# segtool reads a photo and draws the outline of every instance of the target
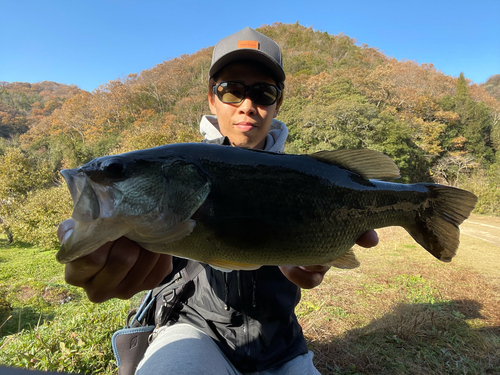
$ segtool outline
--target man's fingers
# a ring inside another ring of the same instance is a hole
[[[153,269],[145,279],[143,283],[144,289],[152,289],[158,286],[162,282],[164,278],[172,272],[173,268],[173,256],[165,254],[160,254],[155,266]]]
[[[378,244],[379,240],[377,233],[373,230],[368,230],[370,231],[365,232],[356,242],[358,245],[366,248],[370,248],[375,246]]]
[[[109,251],[104,264],[99,271],[95,273],[93,277],[88,280],[85,288],[91,301],[102,302],[102,298],[108,299],[108,295],[110,291],[114,291],[122,283],[138,260],[141,252],[141,247],[134,242],[123,237],[111,243]],[[135,280],[130,281],[132,284]]]
[[[116,287],[116,297],[124,299],[127,299],[131,297],[142,290],[155,288],[172,270],[172,256],[163,254],[154,253],[141,248],[135,264],[131,267],[126,275]]]
[[[68,283],[75,286],[84,287],[84,285],[104,268],[106,264],[110,250],[114,243],[112,242],[108,242],[95,251],[85,256],[66,264],[65,269],[65,278]]]
[[[66,281],[70,284],[84,288],[90,301],[98,303],[103,302],[111,298],[118,298],[127,299],[139,292],[156,287],[172,270],[172,256],[150,252],[142,248],[136,243],[123,237],[115,241],[107,243],[93,253],[69,263],[66,266]]]
[[[303,267],[291,266],[280,266],[282,273],[292,282],[298,286],[305,289],[310,289],[320,285],[323,280],[325,274],[329,268],[328,266],[308,266],[307,268]],[[319,271],[314,271],[310,268],[316,268],[321,270]]]

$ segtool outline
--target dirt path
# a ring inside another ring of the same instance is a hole
[[[486,241],[492,243],[493,245],[500,246],[500,220],[495,220],[498,218],[486,217],[482,217],[477,215],[473,215],[460,226],[461,233],[466,235]]]
[[[459,262],[463,265],[472,267],[496,284],[500,287],[500,217],[476,215],[471,215],[472,216],[460,226],[461,234],[461,244],[457,256],[453,261]]]

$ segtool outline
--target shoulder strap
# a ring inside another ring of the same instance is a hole
[[[155,326],[164,326],[170,321],[177,321],[179,317],[178,312],[182,307],[186,293],[191,293],[187,291],[195,289],[194,278],[208,265],[195,262],[189,262],[187,266],[180,271],[181,277],[177,282],[162,289],[156,296],[155,322]]]
[[[188,261],[188,262],[185,268],[181,269],[178,273],[174,275],[171,281],[152,290],[152,298],[155,298],[158,294],[167,292],[172,289],[176,289],[189,281],[194,279],[200,272],[206,268],[207,264],[192,261]]]
[[[130,312],[127,318],[127,327],[135,327],[142,326],[155,319],[156,311],[159,304],[156,303],[158,296],[165,296],[174,291],[180,288],[183,288],[185,284],[197,277],[199,273],[207,267],[206,264],[193,261],[188,261],[186,266],[173,276],[170,282],[153,289],[149,291],[143,299],[141,304],[138,309]],[[173,293],[172,299],[180,294],[178,293]],[[161,301],[165,303],[170,301]]]

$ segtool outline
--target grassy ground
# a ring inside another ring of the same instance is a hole
[[[344,271],[332,270],[327,274],[327,280],[318,288],[304,292],[298,315],[311,348],[316,354],[316,365],[322,374],[500,374],[500,264],[499,259],[500,247],[473,237],[462,235],[458,254],[451,263],[439,262],[414,242],[403,229],[394,227],[379,230],[380,245],[370,250],[360,248],[354,249],[362,265],[358,269]]]
[[[416,244],[401,228],[387,228],[380,231],[381,245],[369,250],[360,248],[355,249],[362,266],[353,270],[330,270],[322,286],[305,292],[297,312],[310,347],[314,351],[317,368],[324,374],[500,374],[500,270],[498,259],[500,248],[495,244],[462,234],[460,252],[450,264],[441,263]],[[0,239],[0,365],[84,373],[116,374],[109,341],[113,332],[122,327],[130,304],[138,301],[112,301],[97,305],[88,302],[80,290],[66,285],[63,279],[63,267],[54,261],[54,252],[40,252],[37,248],[9,247]],[[496,225],[493,218],[477,216],[473,219]]]
[[[111,374],[116,373],[114,359],[110,346],[110,339],[113,332],[123,327],[130,304],[138,301],[122,301],[116,300],[97,305],[89,302],[81,290],[65,284],[63,276],[64,267],[55,261],[55,252],[42,252],[38,249],[29,247],[6,246],[5,239],[0,239],[0,365],[56,371]]]

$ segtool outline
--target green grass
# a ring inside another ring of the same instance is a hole
[[[0,359],[2,365],[46,370],[96,374],[101,373],[113,373],[115,369],[114,358],[110,349],[110,339],[113,331],[122,328],[129,304],[118,301],[99,305],[95,305],[84,302],[70,303],[60,308],[56,315],[48,319],[44,319],[42,314],[38,323],[29,329],[25,328],[18,333],[7,336],[0,341],[2,348]]]
[[[137,297],[132,301],[113,300],[102,304],[94,304],[89,302],[82,290],[68,285],[64,281],[64,266],[55,261],[55,251],[44,252],[34,247],[10,246],[0,242],[0,327],[0,365],[54,371],[96,374],[116,374],[116,368],[110,342],[113,332],[123,327],[131,303],[137,303]]]

